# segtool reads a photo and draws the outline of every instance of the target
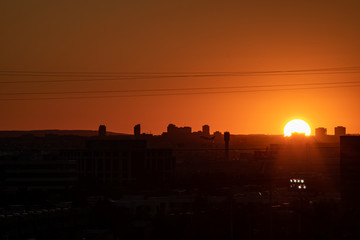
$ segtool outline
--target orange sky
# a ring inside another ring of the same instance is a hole
[[[232,1],[81,1],[5,1],[0,1],[0,71],[79,72],[221,72],[288,70],[360,66],[360,1],[270,1],[266,0]],[[0,130],[53,129],[96,129],[99,124],[106,124],[110,131],[131,133],[134,124],[141,123],[143,131],[158,134],[164,131],[169,123],[192,126],[194,130],[199,130],[203,124],[209,124],[212,131],[218,130],[241,134],[255,133],[282,134],[285,123],[294,118],[300,118],[308,122],[312,129],[321,126],[328,128],[328,133],[332,134],[334,126],[341,125],[346,126],[349,133],[360,133],[359,111],[360,87],[314,89],[291,91],[254,92],[200,95],[140,97],[125,98],[1,101],[10,96],[0,95]],[[213,87],[308,83],[323,83],[359,80],[359,73],[347,74],[318,74],[306,75],[182,78],[84,82],[16,84],[0,84],[0,93],[63,91],[78,91],[197,87]],[[0,76],[0,81],[49,80],[51,77],[38,77]]]

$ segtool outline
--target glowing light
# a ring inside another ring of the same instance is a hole
[[[299,119],[294,119],[296,120],[290,120],[292,121],[288,122],[284,128],[284,136],[290,136],[294,133],[304,134],[307,136],[309,136],[311,132],[311,129],[309,125],[304,121]]]

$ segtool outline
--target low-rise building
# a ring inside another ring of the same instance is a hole
[[[104,140],[96,140],[88,141],[85,149],[73,150],[65,150],[60,152],[60,158],[68,160],[74,160],[78,162],[78,176],[81,183],[88,184],[104,184],[120,186],[130,184],[157,182],[162,182],[167,180],[174,176],[175,166],[175,160],[170,149],[149,149],[146,145],[146,141],[140,140]]]

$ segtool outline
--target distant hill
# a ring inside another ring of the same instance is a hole
[[[41,137],[47,135],[61,135],[59,136],[68,135],[84,136],[88,137],[92,136],[96,136],[98,135],[98,131],[92,130],[59,130],[55,129],[53,130],[39,130],[19,131],[0,131],[0,137],[17,137],[25,135],[32,135]],[[107,132],[107,135],[113,136],[118,135],[127,135],[127,134],[111,132]]]

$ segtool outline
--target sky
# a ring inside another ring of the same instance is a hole
[[[229,131],[235,134],[282,134],[286,122],[299,117],[309,123],[313,132],[316,127],[326,127],[331,135],[334,127],[340,125],[347,126],[347,133],[360,133],[360,112],[358,108],[360,101],[360,44],[360,1],[319,1],[275,0],[223,1],[169,0],[141,1],[106,0],[100,1],[78,0],[74,1],[22,0],[0,0],[0,130],[67,129],[97,129],[99,124],[106,124],[109,131],[131,133],[134,125],[140,123],[143,132],[157,134],[163,133],[170,122],[180,126],[190,126],[197,132],[205,124],[210,125],[210,131]],[[300,75],[298,70],[330,69],[341,68],[341,71],[312,71]],[[156,89],[174,89],[189,88],[193,90],[159,91],[148,91]],[[277,85],[293,85],[291,91]],[[267,74],[272,71],[284,71],[285,74]],[[120,92],[118,91],[148,90],[144,92]],[[116,75],[117,79],[108,80],[111,73]],[[214,88],[210,90],[194,90],[194,88]],[[256,71],[261,74],[242,74]],[[353,66],[354,71],[343,70]],[[130,78],[121,78],[125,72]],[[207,73],[200,76],[192,76],[199,73]],[[88,93],[101,90],[103,93]],[[215,76],[214,73],[228,73]],[[309,84],[302,87],[295,84]]]

